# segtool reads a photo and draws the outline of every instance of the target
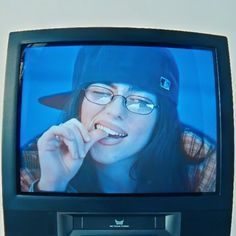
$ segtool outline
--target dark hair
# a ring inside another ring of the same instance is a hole
[[[188,191],[187,176],[186,165],[184,155],[181,146],[181,139],[182,127],[180,122],[175,104],[168,99],[162,96],[158,96],[159,103],[158,120],[152,137],[149,144],[141,151],[139,155],[140,157],[137,162],[135,167],[132,169],[136,176],[138,184],[138,192],[147,192],[151,191],[160,192],[183,192]]]

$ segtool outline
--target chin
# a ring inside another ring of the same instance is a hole
[[[117,160],[113,160],[115,159],[108,157],[103,157],[105,156],[101,157],[98,157],[94,158],[92,157],[94,161],[97,163],[104,165],[109,165],[114,163],[118,161]]]
[[[109,155],[109,153],[105,152],[94,152],[95,153],[97,154],[95,155],[93,155],[93,152],[92,152],[91,151],[91,156],[94,161],[100,164],[107,165],[116,163],[127,158],[123,157],[120,157],[114,156],[114,152]]]

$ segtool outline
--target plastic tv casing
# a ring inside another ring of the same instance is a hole
[[[197,236],[230,236],[233,186],[233,161],[234,157],[233,124],[233,112],[231,78],[227,39],[222,36],[186,32],[151,29],[119,28],[68,28],[66,29],[54,29],[16,32],[10,33],[8,51],[4,100],[3,139],[3,162],[2,166],[3,180],[3,200],[5,229],[6,235],[12,236],[17,235],[42,235],[46,236],[59,235],[76,235],[80,236],[85,235],[133,235],[142,236],[146,235]],[[45,194],[25,194],[19,191],[18,133],[19,129],[18,125],[20,109],[19,105],[20,97],[20,85],[19,81],[22,45],[38,43],[43,44],[61,42],[75,44],[156,45],[163,45],[176,47],[199,48],[210,48],[215,51],[218,76],[217,86],[218,98],[218,116],[219,144],[217,148],[217,193],[206,194],[202,193],[182,194],[134,194],[130,195],[114,194],[91,195]]]

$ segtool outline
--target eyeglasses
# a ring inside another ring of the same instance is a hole
[[[130,112],[143,115],[148,115],[158,106],[153,104],[153,103],[150,99],[137,95],[130,95],[126,97],[125,97],[121,95],[115,95],[110,89],[100,86],[96,86],[92,85],[85,89],[84,88],[85,94],[85,96],[87,100],[95,104],[102,105],[106,105],[110,103],[114,98],[119,96],[123,98],[124,98],[124,104],[125,106]]]

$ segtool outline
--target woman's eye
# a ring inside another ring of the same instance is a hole
[[[91,86],[85,91],[85,95],[87,99],[91,102],[95,103],[96,104],[104,105],[109,103],[110,102],[113,95],[112,92],[105,88],[97,86]]]
[[[102,91],[93,91],[94,96],[95,95],[109,97],[107,96],[111,96],[111,93],[106,92]]]
[[[130,103],[136,104],[140,106],[141,107],[147,106],[150,102],[147,101],[147,100],[140,98],[131,98]]]
[[[112,96],[111,90],[110,92],[108,89],[100,87],[90,87],[89,89],[90,93],[94,95],[95,96],[104,97],[108,97]]]
[[[140,107],[148,107],[148,105],[150,104],[145,101],[140,100],[138,103]]]

